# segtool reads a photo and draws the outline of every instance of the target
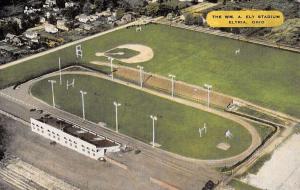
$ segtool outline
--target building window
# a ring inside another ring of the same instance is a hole
[[[65,141],[65,144],[67,144],[67,141]]]
[[[43,129],[41,132],[44,133]]]
[[[77,145],[75,145],[75,148],[77,148]]]
[[[49,128],[47,131],[50,132]]]
[[[88,151],[88,154],[90,154],[90,151]]]
[[[71,142],[69,145],[72,146]]]
[[[82,149],[83,152],[85,152],[85,149]]]
[[[95,156],[95,153],[93,153],[93,156]]]

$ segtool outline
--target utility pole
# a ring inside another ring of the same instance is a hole
[[[210,105],[210,94],[212,87],[212,85],[206,84],[204,84],[204,86],[207,90],[207,106],[209,109]]]
[[[59,67],[60,81],[60,85],[62,85],[62,78],[61,65],[61,60],[59,56]]]
[[[174,96],[174,92],[175,80],[176,76],[171,74],[167,75],[171,78],[171,87],[172,85],[171,90],[171,94],[173,98]]]
[[[113,81],[114,80],[113,69],[113,62],[114,58],[110,57],[107,58],[110,60],[111,73],[111,77]]]
[[[143,88],[143,71],[144,67],[138,65],[137,68],[139,69],[140,73],[140,87]]]
[[[54,84],[57,82],[54,80],[48,80],[49,83],[51,83],[52,95],[53,108],[54,106],[55,108],[55,103],[54,90]]]
[[[88,92],[85,92],[81,90],[80,90],[82,101],[82,113],[83,117],[82,115],[84,121],[85,119],[85,108],[84,99],[84,95],[88,94],[86,93]]]
[[[153,135],[152,146],[154,149],[155,145],[155,121],[157,121],[157,117],[152,115],[150,115],[150,117],[152,120],[152,127]]]
[[[116,117],[115,115],[116,121],[116,131],[118,134],[118,129],[119,131],[118,126],[118,107],[122,105],[121,104],[115,101],[113,102],[115,103],[113,103],[115,107],[115,111]]]

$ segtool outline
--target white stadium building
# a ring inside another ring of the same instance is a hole
[[[31,118],[31,127],[32,131],[63,146],[67,147],[93,159],[98,159],[104,157],[105,153],[116,152],[120,151],[120,143],[118,143],[105,137],[98,135],[95,133],[86,129],[80,127],[52,117],[43,117],[39,119],[35,119]]]

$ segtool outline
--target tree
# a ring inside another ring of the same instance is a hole
[[[159,12],[159,4],[157,3],[151,3],[147,5],[146,8],[146,14],[150,16],[157,16]]]
[[[95,0],[94,3],[95,6],[97,11],[101,11],[100,12],[106,9],[105,5],[105,1],[103,0]]]
[[[83,7],[83,13],[87,15],[89,15],[93,12],[92,7],[92,5],[89,1],[85,3]]]
[[[56,3],[59,8],[65,8],[65,0],[56,0]]]
[[[116,19],[119,20],[124,16],[125,12],[125,10],[121,8],[119,9],[117,9],[116,14]]]
[[[67,8],[65,11],[64,9],[63,15],[68,18],[70,19],[74,19],[80,12],[80,9],[77,7],[71,7]]]
[[[49,23],[55,25],[56,23],[56,19],[54,15],[52,14],[51,14],[48,20]]]
[[[185,15],[185,24],[188,25],[193,25],[194,23],[194,18],[192,14],[190,13],[189,13]]]

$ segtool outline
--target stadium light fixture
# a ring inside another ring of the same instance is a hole
[[[116,131],[118,134],[118,129],[119,131],[118,126],[118,107],[122,105],[121,104],[115,101],[113,103],[115,107],[115,111],[116,117],[115,115],[116,121]]]
[[[81,90],[80,90],[82,102],[82,113],[83,117],[82,115],[84,121],[85,119],[85,108],[84,99],[84,95],[88,94],[86,93],[88,92],[85,92]]]
[[[204,86],[207,90],[207,103],[208,109],[210,106],[210,94],[212,87],[212,85],[206,84],[204,84]]]
[[[113,62],[114,58],[110,57],[108,57],[108,60],[110,60],[111,74],[112,81],[114,79],[113,70]]]
[[[62,85],[62,78],[61,65],[61,58],[59,56],[59,67],[60,81],[60,85]]]
[[[138,65],[137,68],[139,69],[140,73],[140,87],[143,88],[143,71],[144,67]]]
[[[152,120],[152,125],[153,135],[152,146],[154,149],[155,145],[155,121],[157,121],[157,117],[152,115],[150,115],[150,117]]]
[[[49,83],[51,83],[52,95],[53,107],[55,107],[55,103],[54,90],[54,84],[57,82],[54,80],[48,80]]]
[[[171,94],[173,98],[174,96],[174,92],[175,80],[176,76],[171,74],[167,75],[171,78],[171,87],[172,85],[171,90]]]

